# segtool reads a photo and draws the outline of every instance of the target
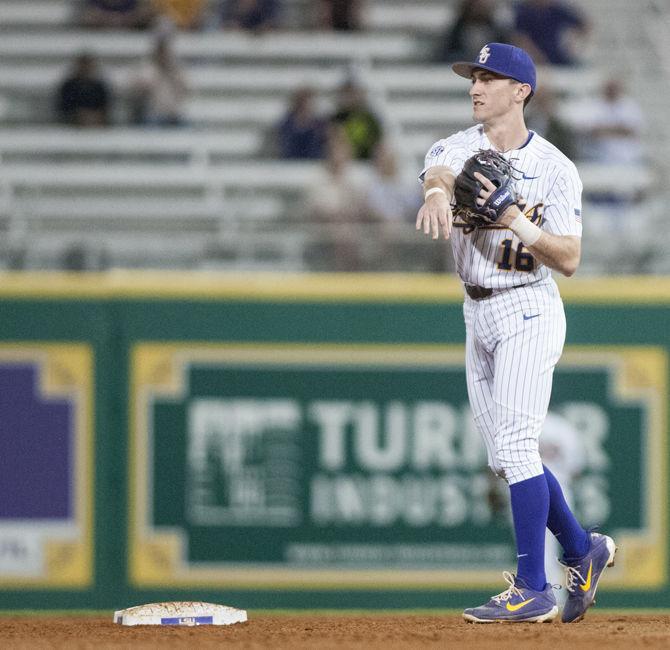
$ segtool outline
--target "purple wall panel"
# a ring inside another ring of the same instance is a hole
[[[40,396],[38,388],[38,364],[15,364],[3,363],[0,367],[0,519],[63,519],[71,516],[71,498],[73,463],[72,446],[74,405],[68,399],[51,399]]]

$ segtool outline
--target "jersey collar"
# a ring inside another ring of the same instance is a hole
[[[535,134],[533,130],[529,130],[528,136],[526,140],[517,150],[523,149],[524,148],[528,145]]]

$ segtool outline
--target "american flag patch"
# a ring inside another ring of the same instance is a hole
[[[575,216],[577,221],[581,223],[582,219],[581,214],[581,210],[576,208],[574,210]]]

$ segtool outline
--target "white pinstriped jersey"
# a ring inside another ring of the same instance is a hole
[[[523,198],[522,209],[530,219],[544,230],[553,234],[582,236],[581,201],[582,184],[574,164],[552,144],[531,130],[528,140],[523,146],[503,154],[523,176],[515,184],[517,196]],[[549,277],[552,271],[532,257],[511,230],[494,225],[473,230],[455,221],[451,238],[457,273],[465,283],[496,289],[502,289],[529,283]],[[426,156],[424,169],[419,177],[422,181],[428,168],[435,166],[448,166],[458,176],[466,160],[479,150],[493,148],[480,124],[436,142]]]

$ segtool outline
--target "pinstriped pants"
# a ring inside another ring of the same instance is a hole
[[[490,297],[478,300],[465,296],[464,311],[466,330],[466,370],[468,394],[476,425],[486,444],[489,467],[511,484],[542,474],[543,468],[539,453],[539,438],[549,405],[554,367],[560,358],[565,340],[566,324],[562,301],[554,279],[547,279],[525,287],[497,291]]]

